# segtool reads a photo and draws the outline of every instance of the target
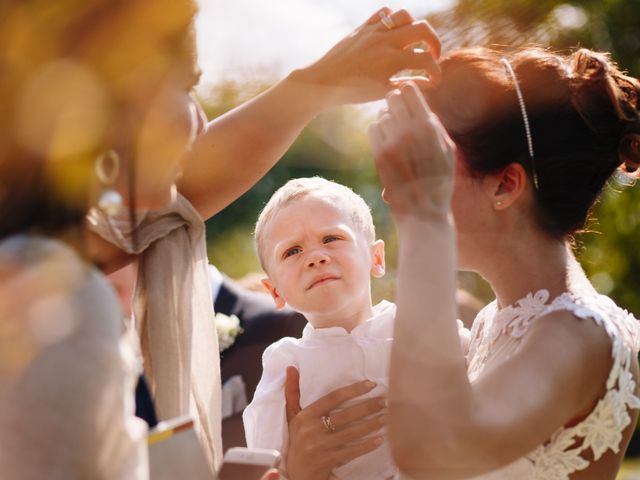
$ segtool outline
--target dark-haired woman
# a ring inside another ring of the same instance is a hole
[[[389,435],[394,458],[407,478],[555,479],[614,479],[633,431],[640,406],[637,387],[640,332],[636,319],[594,290],[571,252],[569,240],[583,225],[608,178],[617,170],[626,176],[637,169],[640,159],[639,81],[623,74],[605,55],[582,49],[567,57],[529,48],[506,58],[495,52],[476,49],[454,52],[441,61],[443,83],[423,96],[415,86],[408,84],[387,98],[388,109],[371,128],[370,134],[379,173],[400,232],[398,307],[389,396]],[[468,358],[463,357],[456,334],[455,268],[478,272],[489,281],[497,298],[475,318]]]

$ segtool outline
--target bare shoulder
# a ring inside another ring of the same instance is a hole
[[[577,360],[583,359],[592,362],[603,360],[609,361],[611,356],[612,340],[604,327],[592,319],[576,317],[572,312],[565,310],[559,310],[548,314],[538,319],[532,326],[528,336],[531,342],[542,343],[552,342],[556,344],[561,343],[564,347],[565,355],[577,355]]]
[[[550,313],[538,319],[528,333],[523,342],[522,349],[535,356],[542,365],[564,385],[563,392],[573,399],[572,403],[588,408],[603,394],[607,378],[612,367],[612,340],[603,326],[588,318],[580,318],[568,311],[563,310]]]

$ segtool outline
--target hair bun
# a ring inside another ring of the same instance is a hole
[[[624,166],[625,172],[634,172],[640,168],[640,133],[628,133],[622,136],[619,146],[619,157]]]
[[[604,82],[611,103],[619,119],[627,123],[638,124],[640,101],[640,82],[636,79],[625,74],[618,67],[610,58],[608,54],[596,52],[586,49],[580,49],[574,54],[572,64],[574,74],[586,84],[592,82]]]
[[[605,75],[611,71],[611,67],[610,60],[607,54],[592,51],[588,49],[582,48],[575,52],[572,63],[574,73],[581,77],[599,77]]]

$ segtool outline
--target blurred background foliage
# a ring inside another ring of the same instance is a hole
[[[350,107],[331,111],[317,118],[303,133],[283,159],[254,188],[207,223],[210,258],[222,271],[235,278],[260,269],[253,248],[252,228],[259,211],[273,191],[291,177],[320,175],[349,185],[371,205],[379,236],[387,242],[388,275],[374,285],[374,297],[392,298],[397,239],[387,206],[381,201],[379,183],[376,177],[366,136],[366,126],[374,114],[374,109]],[[445,51],[461,46],[494,45],[511,48],[534,43],[565,52],[580,46],[610,52],[622,67],[636,77],[640,75],[640,0],[583,0],[570,2],[551,0],[459,0],[450,9],[432,14],[428,18],[441,35]],[[590,232],[576,237],[576,249],[581,261],[596,287],[636,314],[640,316],[640,244],[640,188],[623,188],[613,182],[605,191],[589,225]],[[215,86],[203,96],[209,118],[214,118],[267,87],[275,79],[266,77],[248,83],[223,82]],[[473,274],[460,274],[460,285],[485,301],[492,298],[491,292],[483,281]]]

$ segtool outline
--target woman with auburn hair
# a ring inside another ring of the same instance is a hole
[[[407,478],[469,479],[614,479],[635,426],[640,404],[637,387],[640,329],[635,318],[595,291],[571,252],[572,235],[580,231],[611,174],[633,176],[640,164],[640,119],[638,99],[640,83],[620,71],[607,55],[584,49],[566,57],[537,49],[525,49],[506,57],[494,51],[475,49],[453,52],[441,60],[442,83],[422,94],[414,85],[407,84],[387,97],[388,108],[369,131],[379,174],[399,230],[400,244],[396,328],[391,370],[388,427],[393,456]],[[455,302],[455,269],[476,271],[490,282],[497,299],[482,310],[474,321],[469,356],[463,357],[457,337]]]
[[[117,298],[101,272],[113,271],[138,256],[139,268],[134,307],[145,370],[161,420],[188,414],[195,417],[196,430],[212,470],[221,462],[219,368],[202,221],[216,213],[249,188],[277,161],[309,120],[328,107],[380,98],[394,84],[390,77],[402,68],[424,69],[436,78],[439,41],[427,22],[416,22],[406,11],[383,8],[315,63],[294,72],[258,97],[208,124],[191,92],[198,78],[193,37],[194,2],[190,0],[119,0],[61,1],[24,0],[4,2],[0,11],[0,114],[4,120],[0,137],[0,469],[7,478],[148,478],[145,426],[133,416],[133,386],[142,366],[126,336]],[[430,45],[431,52],[405,48],[423,41]]]

